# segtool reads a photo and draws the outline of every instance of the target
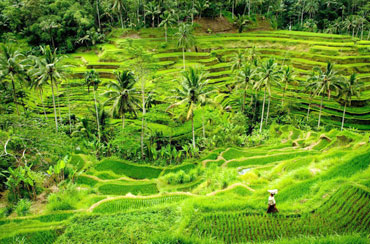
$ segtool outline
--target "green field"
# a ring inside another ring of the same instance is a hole
[[[39,215],[1,219],[1,243],[7,243],[25,239],[27,243],[65,243],[76,242],[91,243],[95,241],[104,243],[119,242],[143,242],[156,239],[162,234],[168,238],[175,240],[184,238],[196,242],[202,239],[208,243],[220,241],[226,243],[265,242],[281,239],[295,243],[297,236],[306,236],[301,241],[309,243],[310,238],[315,238],[340,241],[353,239],[355,243],[365,243],[364,236],[368,235],[370,223],[369,207],[370,193],[369,169],[370,163],[370,147],[368,143],[368,134],[363,135],[353,132],[340,132],[336,130],[321,134],[302,131],[288,126],[276,126],[270,129],[271,138],[261,145],[254,147],[218,149],[204,155],[201,164],[205,171],[200,177],[201,181],[194,181],[194,187],[189,187],[185,184],[169,185],[159,176],[182,171],[187,172],[196,165],[187,163],[180,167],[158,168],[110,159],[104,159],[78,178],[76,182],[82,187],[80,191],[97,192],[96,198],[84,194],[76,210],[52,211]],[[275,215],[266,214],[267,189],[279,189],[276,199],[279,213]],[[243,175],[237,174],[243,168],[250,170]],[[107,177],[101,177],[102,172],[106,172]],[[223,164],[216,163],[221,157]],[[297,140],[301,142],[292,147]]]

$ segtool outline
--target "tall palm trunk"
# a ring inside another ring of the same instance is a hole
[[[234,6],[235,0],[232,2],[232,19],[234,19]]]
[[[124,27],[123,24],[123,20],[122,13],[121,11],[120,15],[121,29],[125,28]]]
[[[101,32],[101,23],[100,19],[99,4],[99,0],[97,0],[96,3],[97,18],[98,20],[98,26]]]
[[[269,93],[268,101],[268,105],[266,119],[265,123],[267,126],[269,116],[270,104],[271,100],[271,96]]]
[[[142,121],[141,136],[141,152],[143,160],[145,158],[144,149],[144,130],[145,116],[146,112],[145,105],[145,84],[143,80],[142,83],[142,108],[143,106],[142,113],[143,113],[142,117]]]
[[[13,75],[11,75],[12,79],[11,77],[12,81],[13,95],[14,102],[16,106],[17,115],[19,115],[19,111],[18,106],[16,95],[16,90],[15,86],[14,79]]]
[[[303,26],[303,21],[304,13],[305,1],[303,1],[302,9],[301,14],[301,26]]]
[[[309,119],[310,110],[311,106],[312,100],[312,95],[310,98],[307,114],[307,122]]]
[[[57,114],[55,101],[54,86],[53,76],[51,74],[50,76],[51,83],[52,93],[53,104],[54,116],[55,120],[56,132],[58,132],[58,127]]]
[[[342,119],[341,132],[343,129],[344,125],[345,115],[347,103],[347,102],[346,100],[344,107]]]
[[[122,117],[122,127],[124,130],[125,126],[125,115],[123,112]]]
[[[96,95],[96,91],[94,87],[93,91],[94,97],[95,106],[96,116],[97,123],[98,137],[99,141],[101,141],[100,125],[99,118],[98,110],[97,106]]]
[[[192,123],[192,140],[193,148],[194,150],[196,146],[195,143],[195,137],[194,122],[194,114],[192,113],[191,121]]]
[[[59,94],[58,87],[57,83],[55,82],[56,91],[57,95],[57,104],[58,106],[59,120],[61,124],[62,120],[60,106]]]
[[[263,121],[264,115],[265,104],[266,96],[266,87],[265,85],[264,96],[262,110],[261,120],[260,125],[260,132],[262,132]]]
[[[165,24],[164,28],[165,26],[165,41],[167,42],[168,41],[167,34],[167,24]]]
[[[243,98],[241,111],[244,112],[245,108],[246,93],[246,89],[245,89],[243,94]]]
[[[318,122],[318,130],[320,127],[321,117],[323,102],[324,94],[322,94],[321,102],[320,107],[319,117]]]
[[[285,95],[287,88],[288,84],[286,81],[285,86],[283,92],[282,104],[280,105],[283,106],[284,105]]]
[[[155,22],[154,24],[155,17],[153,13],[152,15],[152,28],[156,27],[155,26]]]
[[[183,54],[183,65],[184,71],[186,69],[185,66],[185,49],[183,46],[182,50]]]
[[[40,89],[39,93],[40,91],[40,98],[43,109],[44,114],[45,118],[46,121],[47,119],[47,117],[45,107],[43,101],[42,91]]]

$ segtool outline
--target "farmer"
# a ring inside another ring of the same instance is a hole
[[[271,194],[270,195],[268,199],[268,206],[267,213],[274,213],[278,212],[277,208],[276,207],[276,202],[274,196],[276,193],[277,195],[277,190],[269,190],[267,191]]]

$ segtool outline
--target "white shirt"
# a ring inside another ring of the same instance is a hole
[[[276,203],[274,198],[275,197],[270,195],[268,199],[268,205],[275,205]]]

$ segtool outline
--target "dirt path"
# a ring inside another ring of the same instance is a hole
[[[211,162],[215,162],[221,160],[227,161],[226,160],[223,156],[223,154],[229,150],[231,149],[229,148],[227,148],[218,155],[217,159],[213,160],[214,159],[207,159],[202,161],[202,166],[205,167],[207,166],[207,163]],[[212,150],[211,153],[213,152]]]

